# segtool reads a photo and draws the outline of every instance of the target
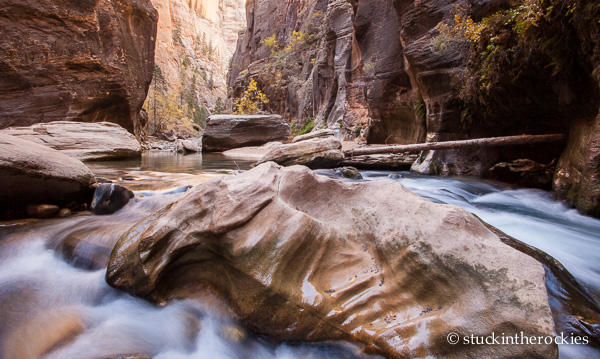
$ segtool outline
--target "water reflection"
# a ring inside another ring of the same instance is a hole
[[[210,172],[224,173],[228,170],[245,170],[249,169],[254,161],[247,158],[232,158],[219,153],[204,153],[182,154],[166,151],[157,151],[153,150],[144,152],[141,158],[122,161],[110,161],[92,162],[87,164],[93,171],[103,173],[118,170],[159,172],[196,174]]]

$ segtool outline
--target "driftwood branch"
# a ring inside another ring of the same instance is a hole
[[[361,148],[343,151],[345,156],[349,157],[378,154],[390,154],[395,153],[418,152],[426,150],[460,149],[478,147],[486,147],[516,145],[523,145],[564,141],[567,137],[563,134],[550,134],[546,135],[527,135],[487,138],[439,142],[433,142],[417,144],[388,146]]]
[[[400,170],[408,170],[418,157],[418,154],[406,153],[402,154],[369,155],[365,156],[347,157],[342,161],[342,166],[350,166],[362,169]]]

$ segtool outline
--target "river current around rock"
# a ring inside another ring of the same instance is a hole
[[[162,152],[146,152],[141,160],[91,163],[90,168],[99,177],[114,181],[135,191],[137,197],[120,211],[108,216],[76,215],[70,218],[41,221],[21,221],[0,223],[0,347],[0,358],[110,358],[124,354],[143,353],[154,358],[364,358],[358,345],[346,343],[279,343],[249,333],[234,320],[230,309],[220,299],[212,297],[174,302],[162,307],[158,307],[109,287],[105,280],[106,267],[112,248],[121,235],[133,225],[159,208],[180,198],[188,185],[195,185],[215,176],[231,175],[249,168],[253,160],[249,158],[232,158],[216,154],[183,156]],[[596,302],[600,296],[600,220],[583,216],[553,199],[550,193],[538,190],[520,189],[501,183],[468,178],[420,176],[405,172],[361,171],[365,181],[374,181],[391,177],[416,193],[435,202],[452,204],[464,208],[509,235],[554,257],[568,270]],[[600,351],[590,346],[560,345],[560,358],[600,357]],[[342,179],[341,175],[329,170],[318,170],[319,174]]]

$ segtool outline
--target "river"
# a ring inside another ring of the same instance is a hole
[[[346,343],[280,343],[248,333],[234,320],[225,304],[214,298],[198,301],[178,301],[163,307],[157,307],[113,289],[107,285],[104,278],[111,249],[123,232],[150,213],[182,196],[185,185],[200,183],[212,177],[248,169],[252,158],[229,158],[217,154],[184,156],[160,152],[148,152],[139,160],[88,164],[98,177],[114,180],[136,191],[136,198],[122,210],[110,216],[76,215],[70,218],[41,221],[19,221],[0,223],[0,357],[5,359],[39,357],[68,359],[109,358],[122,354],[144,353],[154,358],[364,358],[358,345]],[[435,202],[447,203],[463,207],[508,234],[551,255],[563,264],[596,301],[600,294],[600,221],[582,215],[553,200],[550,194],[544,191],[515,188],[505,184],[477,179],[420,176],[405,172],[361,171],[365,181],[375,181],[391,177],[416,193]],[[600,357],[600,350],[587,346],[563,346],[559,347],[561,358]],[[340,177],[332,171],[317,171],[325,176]]]

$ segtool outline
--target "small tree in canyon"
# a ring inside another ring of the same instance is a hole
[[[253,115],[257,113],[258,111],[263,109],[265,105],[269,103],[269,100],[265,94],[258,89],[258,85],[256,81],[251,78],[247,88],[244,93],[242,97],[234,102],[235,114],[242,114]]]

